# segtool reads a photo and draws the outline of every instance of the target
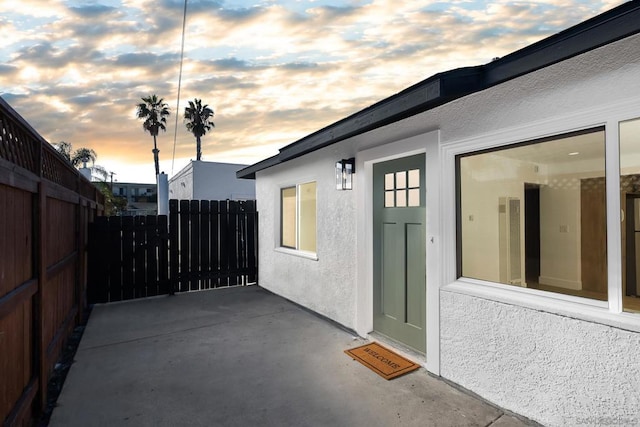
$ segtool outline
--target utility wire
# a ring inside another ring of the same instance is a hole
[[[182,32],[181,51],[179,72],[178,89],[177,95],[176,116],[174,132],[174,139],[172,160],[171,171],[171,175],[173,175],[174,167],[175,156],[177,136],[178,121],[180,100],[181,88],[181,83],[183,71],[184,48],[185,40],[185,34],[187,11],[187,4],[188,0],[184,0],[184,6],[183,21]]]

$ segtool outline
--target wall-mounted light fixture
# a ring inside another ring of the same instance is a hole
[[[336,190],[351,190],[353,187],[353,179],[352,175],[355,174],[355,158],[348,159],[343,159],[337,162],[336,163]]]

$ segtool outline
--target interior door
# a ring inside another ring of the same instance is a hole
[[[422,154],[374,164],[373,208],[374,286],[374,330],[402,343],[420,352],[426,352],[426,231],[425,155]]]

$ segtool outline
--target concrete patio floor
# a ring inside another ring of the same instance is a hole
[[[526,423],[430,375],[423,369],[388,382],[342,352],[367,342],[286,300],[256,286],[223,289],[95,306],[50,422],[51,426],[279,426],[522,426]]]

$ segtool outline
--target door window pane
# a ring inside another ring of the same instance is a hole
[[[420,191],[419,187],[414,189],[410,189],[408,192],[409,195],[408,204],[409,207],[416,207],[420,206]]]
[[[420,170],[418,169],[414,169],[416,170],[411,170],[408,172],[409,176],[409,187],[412,188],[419,188],[420,186]]]
[[[391,207],[395,207],[395,192],[393,191],[386,191],[385,194],[385,207],[387,208]]]
[[[396,188],[398,189],[402,189],[406,188],[406,171],[396,172]]]
[[[399,207],[406,207],[407,203],[406,190],[402,189],[403,190],[397,190],[396,193],[396,206]]]
[[[461,239],[459,253],[462,276],[530,288],[603,300],[607,300],[605,164],[605,150],[604,129],[570,134],[482,153],[460,156],[458,176],[460,187],[458,217]]]
[[[393,190],[395,187],[394,178],[394,174],[390,173],[386,173],[388,174],[385,174],[385,190]]]

